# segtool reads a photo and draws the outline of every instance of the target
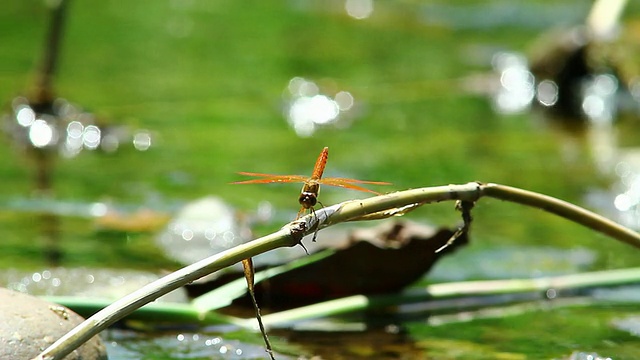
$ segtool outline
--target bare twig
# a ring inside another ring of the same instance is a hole
[[[83,343],[100,332],[140,307],[177,288],[206,275],[246,259],[276,248],[299,245],[303,237],[319,229],[343,222],[394,216],[428,203],[452,200],[474,203],[483,196],[487,196],[541,209],[578,223],[640,249],[640,235],[636,232],[580,207],[555,198],[524,190],[501,185],[472,182],[468,184],[421,188],[397,192],[361,200],[353,200],[316,210],[316,216],[309,215],[288,224],[277,232],[227,250],[183,268],[151,283],[115,302],[92,316],[57,341],[35,358],[39,360],[52,360],[61,359]]]
[[[252,260],[253,259],[250,258],[242,260],[243,269],[249,292],[254,308],[258,324],[265,343],[266,350],[270,357],[270,359],[275,360],[271,344],[270,342],[263,323],[259,307],[255,296],[254,285],[254,269]]]
[[[455,208],[462,213],[463,225],[459,228],[456,231],[444,245],[435,251],[437,254],[452,244],[458,238],[469,231],[472,221],[471,210],[475,204],[474,202],[457,200]]]

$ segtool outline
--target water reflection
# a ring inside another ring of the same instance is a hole
[[[166,228],[157,238],[158,245],[166,252],[167,256],[184,264],[189,264],[242,243],[251,238],[250,234],[240,225],[232,208],[218,198],[210,196],[190,203],[183,207],[171,221]]]
[[[342,90],[337,92],[333,98],[327,95],[321,93],[319,86],[315,82],[299,77],[294,77],[289,82],[287,87],[285,115],[288,121],[298,136],[303,137],[310,137],[320,127],[325,127],[330,125],[343,127],[348,125],[349,118],[345,115],[354,107],[354,98],[350,92]]]
[[[55,129],[51,126],[49,122],[42,119],[38,119],[29,125],[28,138],[33,145],[38,148],[42,148],[53,144],[57,141]]]
[[[430,25],[442,25],[457,29],[479,29],[494,28],[502,26],[508,26],[536,28],[541,28],[545,29],[559,24],[576,23],[582,20],[588,11],[588,3],[580,1],[570,1],[541,3],[529,2],[516,2],[505,0],[478,2],[473,6],[467,3],[447,2],[428,2],[423,4],[419,13],[423,22]]]
[[[490,279],[513,278],[526,278],[550,276],[577,273],[587,270],[597,260],[596,253],[586,248],[562,249],[547,247],[534,247],[502,246],[496,249],[475,249],[469,248],[453,257],[444,257],[436,264],[429,274],[429,280],[438,282],[459,281],[477,278]]]
[[[58,155],[68,158],[72,158],[80,154],[83,150],[113,153],[120,148],[120,144],[130,142],[137,151],[146,151],[151,147],[152,139],[150,132],[140,129],[132,134],[126,127],[101,125],[92,114],[61,98],[32,102],[24,97],[13,98],[11,112],[3,116],[2,128],[15,146],[23,152],[35,167],[34,182],[36,202],[47,202],[54,198],[54,191],[52,175],[55,160]],[[40,236],[46,247],[45,255],[52,266],[59,265],[62,259],[62,254],[57,244],[60,236],[59,213],[55,211],[45,211],[38,215],[41,228]],[[96,208],[89,213],[94,214],[100,209]]]
[[[529,71],[526,57],[519,54],[503,52],[495,55],[492,64],[495,71],[499,73],[500,85],[493,97],[493,101],[494,109],[499,112],[508,114],[521,112],[527,110],[530,106],[535,94],[534,87],[534,75]]]
[[[345,9],[348,15],[358,20],[363,19],[370,17],[374,10],[374,5],[373,0],[345,0]]]
[[[571,130],[573,135],[582,138],[590,148],[595,167],[603,177],[614,179],[609,189],[590,192],[586,202],[605,215],[629,227],[640,228],[640,150],[633,148],[620,148],[618,126],[621,111],[637,116],[640,106],[637,81],[620,79],[615,74],[615,69],[604,67],[595,68],[589,64],[587,48],[588,42],[584,28],[576,28],[564,34],[550,51],[530,65],[524,55],[504,52],[495,55],[493,62],[494,71],[498,74],[500,81],[492,96],[495,111],[505,114],[521,113],[531,108],[539,109],[549,123],[558,124],[562,130]],[[569,150],[568,154],[578,152],[576,139],[565,139],[564,147]]]
[[[119,149],[121,144],[130,143],[137,151],[147,151],[152,145],[152,134],[146,130],[131,131],[124,127],[99,124],[94,115],[61,98],[54,100],[52,104],[40,106],[32,105],[25,97],[18,97],[12,100],[12,112],[4,115],[4,130],[14,143],[24,149],[33,148],[51,151],[57,150],[60,155],[68,158],[77,156],[82,150],[100,150],[111,153]]]
[[[584,113],[591,122],[597,124],[608,124],[613,122],[616,116],[618,104],[618,98],[617,94],[619,90],[618,81],[615,77],[609,74],[597,74],[584,79],[582,94],[582,109]]]
[[[147,272],[131,270],[75,268],[67,268],[56,267],[34,272],[30,272],[12,269],[0,271],[0,285],[12,290],[38,296],[73,296],[104,299],[118,299],[158,279],[158,275]],[[183,303],[187,301],[186,293],[181,289],[172,292],[159,298],[158,301],[163,301]]]
[[[144,130],[140,131],[134,135],[133,140],[133,144],[135,149],[140,151],[144,151],[148,150],[151,146],[152,142],[152,140],[151,136],[149,132]]]
[[[198,333],[188,332],[162,334],[158,336],[143,336],[139,333],[125,330],[111,329],[103,334],[104,339],[110,358],[123,359],[140,359],[155,355],[173,359],[201,359],[205,358],[218,359],[252,359],[265,358],[265,349],[261,346],[229,338],[225,335],[203,332]],[[293,359],[290,357],[276,353],[276,359]]]
[[[540,105],[547,107],[553,106],[557,103],[559,95],[559,90],[558,86],[555,82],[551,80],[545,79],[539,83],[537,87],[536,98]]]
[[[494,71],[498,74],[500,81],[497,89],[492,96],[494,107],[497,112],[507,114],[520,113],[527,110],[533,105],[538,105],[547,110],[551,110],[564,118],[560,121],[575,121],[582,118],[596,124],[609,123],[613,122],[616,116],[621,96],[621,90],[618,79],[610,73],[601,73],[587,74],[559,84],[555,78],[549,78],[544,74],[534,74],[525,56],[517,53],[502,52],[495,55],[492,63]],[[575,102],[579,105],[574,108],[571,104]]]
[[[494,70],[500,75],[500,85],[493,95],[494,108],[500,113],[509,114],[522,112],[534,106],[544,110],[545,117],[552,122],[573,126],[562,126],[561,128],[574,130],[576,124],[580,127],[590,148],[594,164],[601,175],[615,179],[608,190],[592,191],[587,198],[588,204],[596,207],[598,211],[629,227],[640,228],[640,150],[632,148],[623,150],[619,146],[618,133],[615,123],[623,106],[635,113],[640,109],[638,98],[633,95],[633,86],[629,86],[629,92],[611,72],[589,73],[584,69],[572,75],[580,75],[569,79],[566,73],[553,78],[547,78],[545,73],[535,75],[529,68],[526,58],[522,55],[507,53],[500,53],[494,57]],[[624,99],[631,99],[625,106]]]
[[[587,202],[592,206],[596,207],[610,217],[624,225],[636,229],[640,229],[640,150],[636,149],[624,150],[612,147],[608,149],[612,152],[611,161],[606,162],[613,166],[616,178],[609,188],[605,190],[591,191],[587,197]],[[615,160],[617,162],[614,167]]]

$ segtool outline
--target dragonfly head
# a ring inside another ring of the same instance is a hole
[[[299,202],[304,209],[309,209],[317,204],[317,199],[319,191],[319,184],[316,182],[306,182],[303,187],[299,198]]]
[[[309,209],[316,205],[317,203],[317,197],[316,193],[310,192],[305,192],[303,191],[300,195],[299,199],[299,203],[303,206],[304,209]]]

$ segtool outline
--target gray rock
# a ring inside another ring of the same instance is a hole
[[[32,359],[58,339],[85,319],[65,307],[45,301],[35,297],[3,288],[0,288],[0,359],[25,360]],[[107,359],[106,349],[100,338],[96,336],[63,359],[68,360],[102,360]]]

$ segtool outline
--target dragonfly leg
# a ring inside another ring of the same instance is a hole
[[[310,210],[315,219],[315,223],[316,223],[314,234],[312,238],[312,242],[316,242],[319,228],[319,220],[316,213],[314,208],[312,207],[311,206]]]
[[[306,210],[303,206],[299,211],[295,219],[296,220],[300,219],[304,214]]]

